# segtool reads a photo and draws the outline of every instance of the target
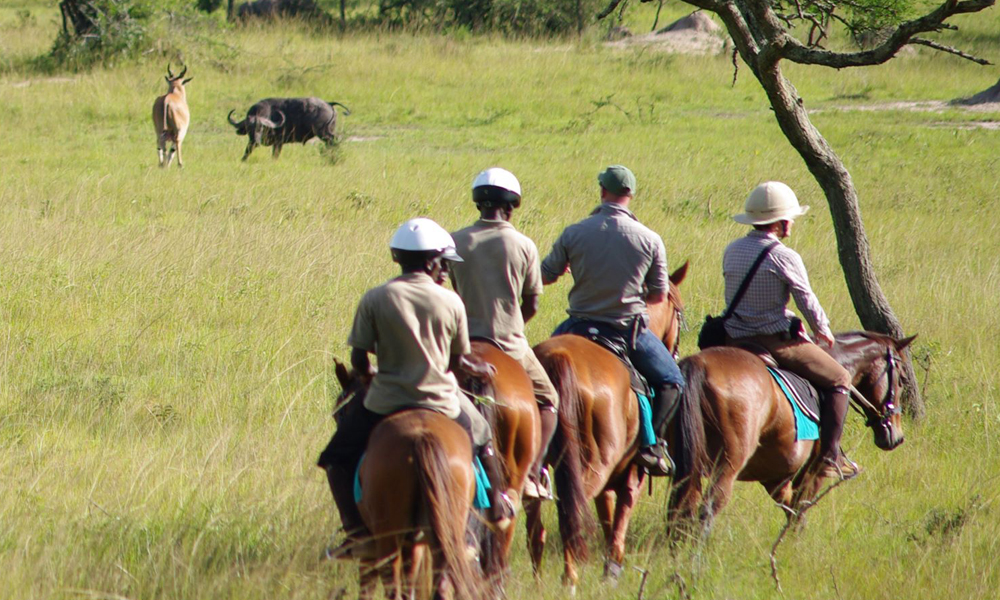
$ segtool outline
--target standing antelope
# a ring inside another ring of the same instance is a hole
[[[157,140],[159,163],[160,167],[168,167],[172,161],[174,152],[176,151],[179,168],[184,166],[181,155],[181,145],[189,126],[190,116],[184,87],[192,78],[182,79],[187,71],[186,65],[179,75],[175,76],[172,72],[168,63],[166,81],[168,85],[168,90],[166,94],[157,98],[154,104],[152,113],[154,126],[157,134]],[[173,141],[173,148],[166,154],[167,141]]]

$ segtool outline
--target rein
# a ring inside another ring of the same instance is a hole
[[[886,368],[883,373],[887,378],[887,390],[881,402],[881,408],[877,407],[852,385],[849,388],[853,402],[850,406],[866,419],[866,426],[873,427],[887,423],[891,418],[901,412],[900,407],[895,403],[896,391],[894,383],[895,361],[891,348],[886,346]],[[863,410],[867,408],[875,416],[871,417]]]

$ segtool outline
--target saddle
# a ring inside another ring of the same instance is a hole
[[[802,440],[818,439],[819,407],[819,392],[808,380],[790,371],[779,368],[777,363],[768,350],[762,346],[751,342],[735,342],[730,345],[750,352],[762,360],[790,403],[795,414],[797,439]]]
[[[593,321],[579,321],[571,326],[566,333],[583,337],[603,347],[617,357],[624,365],[629,373],[631,386],[637,395],[652,399],[652,392],[648,383],[635,367],[629,357],[629,351],[634,345],[634,340],[627,340],[625,336],[620,330],[609,324]]]

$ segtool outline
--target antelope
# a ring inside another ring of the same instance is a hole
[[[166,80],[168,87],[167,93],[155,100],[152,113],[153,121],[157,136],[157,141],[159,164],[161,168],[168,167],[172,161],[174,152],[176,151],[179,168],[184,166],[181,155],[181,145],[189,125],[190,117],[184,86],[194,78],[183,79],[187,71],[186,65],[179,75],[174,75],[168,63]],[[166,146],[168,141],[172,142],[173,146],[168,154]]]

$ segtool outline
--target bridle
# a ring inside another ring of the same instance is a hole
[[[880,381],[883,376],[887,377],[887,389],[880,403],[880,408],[874,405],[852,385],[850,389],[853,402],[851,406],[860,414],[866,418],[865,425],[871,428],[879,427],[887,429],[892,418],[901,413],[901,408],[896,401],[897,387],[895,383],[896,359],[890,346],[886,346],[886,368],[876,381]]]
[[[684,312],[677,302],[671,301],[674,314],[674,321],[676,321],[677,327],[676,335],[673,346],[670,350],[672,356],[676,362],[679,358],[679,354],[682,330],[687,330],[687,325],[684,316]]]

